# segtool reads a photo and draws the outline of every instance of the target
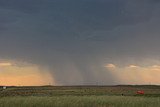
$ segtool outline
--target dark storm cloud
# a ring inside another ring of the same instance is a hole
[[[108,0],[34,0],[0,0],[0,58],[18,59],[45,66],[48,66],[51,70],[57,83],[66,84],[94,84],[98,81],[102,84],[113,84],[117,82],[116,78],[106,70],[103,66],[105,63],[126,61],[129,58],[141,58],[157,56],[160,51],[158,47],[159,45],[159,29],[160,25],[159,16],[160,6],[157,0]]]

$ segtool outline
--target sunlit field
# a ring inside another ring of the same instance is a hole
[[[158,86],[86,86],[66,87],[61,87],[46,86],[42,87],[7,87],[7,89],[3,90],[1,86],[0,97],[0,107],[159,107],[160,105],[160,87]],[[142,90],[146,93],[143,95],[138,95],[135,93],[139,90]]]

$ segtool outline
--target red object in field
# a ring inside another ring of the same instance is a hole
[[[137,94],[139,94],[143,95],[144,93],[144,91],[137,91]]]

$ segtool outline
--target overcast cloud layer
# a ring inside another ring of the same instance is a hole
[[[43,67],[47,67],[53,76],[54,79],[57,84],[70,85],[97,84],[122,84],[127,82],[121,81],[122,78],[118,78],[116,72],[121,72],[124,68],[126,66],[133,64],[144,67],[146,66],[159,65],[160,63],[160,23],[160,4],[159,0],[0,0],[0,59],[21,60],[38,65]],[[119,67],[120,70],[114,70],[106,69],[106,64],[113,64]],[[140,78],[142,76],[132,74],[129,76],[140,76],[136,78]],[[122,73],[118,73],[119,77],[127,76],[125,75],[119,75]],[[135,82],[142,81],[139,79]],[[110,71],[116,71],[115,73]]]

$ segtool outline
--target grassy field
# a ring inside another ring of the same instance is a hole
[[[149,86],[145,85],[147,86],[70,86],[64,87],[66,86],[60,87],[47,86],[39,87],[9,87],[5,90],[2,90],[2,86],[0,89],[0,107],[159,107],[160,105],[160,86]],[[144,90],[145,94],[143,95],[138,95],[135,93],[139,90]]]

